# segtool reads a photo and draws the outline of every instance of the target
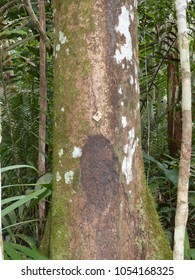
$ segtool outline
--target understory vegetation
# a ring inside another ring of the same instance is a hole
[[[20,1],[14,1],[2,0],[0,10],[0,86],[1,108],[2,141],[0,150],[1,154],[2,176],[2,227],[4,242],[4,259],[47,259],[39,250],[47,217],[41,219],[39,215],[40,201],[44,199],[46,203],[46,213],[48,213],[52,191],[52,141],[53,119],[53,48],[47,49],[47,100],[48,104],[47,113],[46,158],[46,174],[40,176],[38,169],[39,117],[40,79],[40,61],[39,46],[40,36],[31,19]],[[153,195],[158,213],[172,248],[175,218],[179,159],[180,155],[181,133],[181,85],[176,23],[174,7],[174,1],[140,0],[138,6],[138,15],[140,79],[140,103],[142,130],[142,146],[147,182]],[[189,192],[189,214],[186,233],[185,246],[185,259],[195,259],[195,144],[193,140],[192,150],[191,173]],[[195,2],[192,0],[189,5],[188,12],[192,83],[193,122],[194,120],[195,90]],[[46,15],[46,32],[52,43],[53,36],[53,26],[52,9],[50,1],[45,1]],[[39,18],[37,1],[32,1],[32,6],[35,13]],[[195,132],[193,128],[193,139],[195,139]]]

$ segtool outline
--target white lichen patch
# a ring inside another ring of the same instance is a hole
[[[123,149],[124,153],[127,154],[128,152],[128,144],[126,144]]]
[[[64,153],[63,149],[60,149],[58,153],[59,157],[61,157]]]
[[[138,75],[138,68],[136,64],[136,62],[134,65],[135,77],[139,76]]]
[[[123,200],[120,204],[120,208],[122,211],[123,207]]]
[[[131,61],[132,57],[132,42],[131,35],[129,30],[130,24],[130,14],[128,9],[124,6],[122,6],[121,11],[121,13],[118,18],[118,26],[115,27],[116,32],[119,33],[120,36],[124,38],[123,41],[123,43],[119,46],[118,44],[118,47],[115,52],[114,58],[115,58],[118,64],[122,62],[125,58],[127,62],[128,61]],[[121,65],[124,66],[124,65],[125,64]]]
[[[67,172],[64,174],[64,179],[66,184],[71,184],[73,180],[74,174],[75,173],[71,170]]]
[[[61,46],[59,45],[61,44],[57,44],[56,47],[56,52],[60,51]]]
[[[130,84],[133,85],[134,84],[134,80],[133,75],[130,75]]]
[[[133,166],[133,157],[135,153],[136,147],[138,146],[139,140],[137,137],[135,140],[135,131],[133,127],[128,133],[129,143],[124,146],[123,150],[125,154],[125,156],[122,163],[122,171],[125,176],[127,184],[131,183],[133,179],[132,164]]]
[[[68,40],[64,33],[65,32],[60,31],[59,34],[59,40],[61,44],[66,44],[64,43],[68,42]]]
[[[118,92],[121,96],[122,94],[122,90],[121,86],[118,90]]]
[[[140,94],[140,87],[138,82],[138,86],[137,93]]]
[[[57,171],[56,174],[56,180],[58,183],[61,179],[61,177],[59,171]]]
[[[131,21],[135,20],[134,19],[134,14],[133,7],[134,6],[130,5],[130,11]]]
[[[135,90],[139,95],[140,91],[139,82],[138,76],[135,80]]]
[[[124,116],[122,116],[121,121],[123,129],[124,128],[127,126],[127,118]]]
[[[135,81],[135,89],[138,94],[139,92],[139,87],[137,79]]]
[[[131,14],[130,12],[131,18],[132,23],[134,20],[134,12],[132,10]]]
[[[72,153],[72,157],[74,158],[78,158],[82,156],[82,149],[79,147],[74,147],[74,149]]]

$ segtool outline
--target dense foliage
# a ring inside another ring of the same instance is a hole
[[[52,66],[53,58],[52,49],[47,49],[47,92],[48,100],[47,123],[47,151],[46,155],[47,169],[47,174],[40,178],[37,171],[38,165],[38,143],[40,79],[39,33],[21,1],[17,0],[2,0],[0,10],[0,91],[2,110],[2,129],[3,141],[1,145],[1,162],[4,169],[2,174],[3,192],[3,231],[5,255],[6,259],[39,259],[44,258],[37,250],[40,244],[40,237],[38,211],[38,202],[44,198],[49,200],[51,192],[52,154],[52,99],[53,91]],[[178,72],[178,92],[180,92],[180,76],[177,43],[177,34],[174,7],[174,1],[140,0],[138,5],[139,35],[140,81],[140,96],[142,124],[142,142],[147,180],[153,194],[160,218],[169,238],[171,246],[173,245],[173,236],[176,201],[179,154],[179,148],[174,154],[170,147],[168,130],[170,119],[169,112],[180,111],[180,93],[171,105],[169,101],[169,67],[174,64]],[[195,155],[195,146],[193,146],[189,200],[190,209],[186,236],[185,259],[195,259]],[[189,34],[190,40],[191,62],[194,58],[195,46],[194,34],[195,2],[191,1],[188,11]],[[52,42],[52,10],[50,1],[45,1],[47,34]],[[193,90],[195,86],[195,71],[193,63],[191,63]],[[32,1],[33,9],[38,18],[38,8],[37,1]],[[195,102],[195,98],[193,94],[193,105]]]

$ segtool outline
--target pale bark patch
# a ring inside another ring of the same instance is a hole
[[[80,147],[76,147],[75,145],[73,152],[72,153],[72,157],[74,158],[78,158],[82,156],[82,149]]]
[[[122,63],[123,66],[123,60],[126,59],[127,61],[131,61],[132,57],[132,40],[131,35],[129,30],[130,24],[130,14],[128,9],[124,6],[122,6],[121,9],[121,13],[118,18],[118,24],[115,28],[116,32],[123,38],[121,45],[118,44],[117,48],[115,52],[114,58],[115,58],[118,64]]]
[[[66,184],[71,184],[73,180],[74,173],[71,169],[70,171],[67,171],[64,175],[64,179]]]
[[[59,157],[61,157],[64,153],[63,149],[60,149],[58,153]]]
[[[129,184],[132,182],[133,178],[133,157],[135,153],[136,149],[137,145],[138,147],[139,140],[137,137],[135,140],[135,129],[133,128],[129,131],[128,135],[129,143],[124,146],[123,150],[126,155],[125,156],[122,163],[122,171],[125,176],[127,184]]]

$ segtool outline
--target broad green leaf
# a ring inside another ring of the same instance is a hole
[[[165,174],[168,180],[169,179],[176,187],[178,183],[178,175],[179,177],[178,169],[174,168],[169,170],[168,168],[165,172]]]
[[[147,155],[144,151],[143,153],[143,157],[147,160],[154,162],[165,174],[166,178],[172,182],[175,186],[177,186],[178,178],[178,170],[177,168],[169,169],[165,167],[166,166],[155,159],[155,158],[149,155]]]
[[[52,181],[52,173],[47,173],[45,174],[39,178],[36,184],[37,186],[38,184],[41,185],[50,184]]]

